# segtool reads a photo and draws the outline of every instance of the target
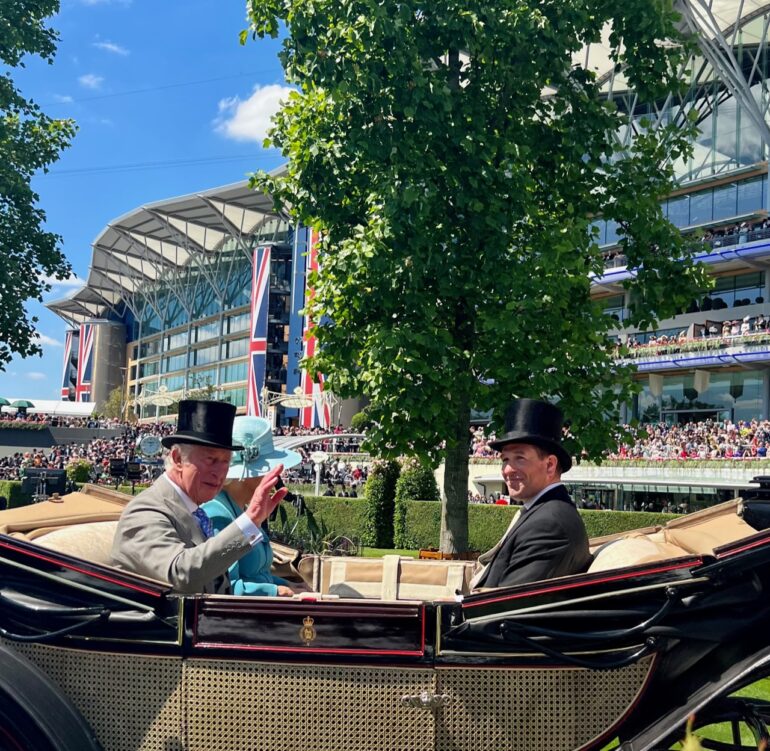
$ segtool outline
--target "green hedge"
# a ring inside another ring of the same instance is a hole
[[[484,551],[494,546],[505,532],[518,507],[487,504],[469,504],[469,548],[473,550]],[[639,512],[580,510],[589,538],[665,523],[678,517],[674,514]],[[406,527],[416,548],[437,547],[439,543],[441,510],[441,505],[437,502],[418,501],[405,504],[407,508]]]
[[[323,526],[326,536],[344,536],[360,540],[365,528],[367,507],[364,499],[326,497],[305,495],[304,499],[307,506],[314,516],[319,526]],[[271,528],[276,532],[291,532],[294,536],[304,539],[309,537],[307,521],[307,516],[297,517],[296,509],[290,504],[286,503],[282,505],[282,512],[271,524]],[[281,517],[284,512],[286,517],[286,528],[282,528],[282,522]]]
[[[31,496],[22,494],[22,481],[0,480],[0,495],[8,499],[8,508],[13,508],[27,505],[32,502]]]
[[[323,521],[330,532],[360,538],[363,532],[366,515],[366,505],[364,499],[335,498],[308,496],[305,501],[318,519]],[[469,504],[469,547],[473,550],[485,551],[495,545],[505,532],[518,507],[486,504]],[[580,514],[584,521],[589,537],[596,537],[639,528],[664,524],[678,515],[643,512],[581,510]],[[411,549],[438,547],[439,542],[441,511],[441,502],[421,501],[406,501],[406,529]],[[290,517],[295,518],[293,507],[287,507]]]
[[[26,430],[37,431],[46,430],[50,426],[46,423],[42,423],[22,421],[14,421],[0,420],[0,430],[7,429]]]

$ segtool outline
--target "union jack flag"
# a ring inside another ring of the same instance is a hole
[[[93,364],[93,346],[95,330],[95,324],[82,324],[80,328],[78,346],[78,357],[76,383],[75,398],[76,402],[90,402],[92,380]]]
[[[70,380],[69,381],[70,367],[70,362],[72,354],[72,343],[74,331],[72,330],[67,330],[65,337],[64,353],[63,372],[62,376],[61,399],[64,401],[69,400]]]
[[[271,251],[270,247],[259,247],[254,249],[254,257],[251,293],[251,318],[248,369],[247,415],[262,416],[262,406],[260,402],[260,394],[265,384],[268,319],[268,311]]]
[[[322,374],[315,374],[315,378],[304,369],[301,376],[301,388],[304,395],[312,400],[312,405],[301,409],[300,426],[308,428],[316,427],[329,428],[331,421],[329,405],[323,400],[324,378]],[[318,242],[318,232],[309,229],[310,235],[309,246],[307,254],[307,270],[306,279],[310,272],[318,270],[317,248]],[[316,338],[311,332],[314,324],[310,316],[305,315],[304,357],[311,357],[315,354],[317,342]],[[314,296],[314,290],[308,287],[306,294],[306,307]]]

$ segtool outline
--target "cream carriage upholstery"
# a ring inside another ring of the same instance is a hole
[[[111,565],[111,549],[117,526],[117,520],[113,521],[89,522],[53,530],[33,539],[38,545],[64,553],[102,564]]]
[[[593,539],[591,543],[594,559],[588,572],[596,572],[627,566],[644,564],[693,555],[711,555],[715,548],[755,534],[756,530],[742,519],[742,503],[739,498],[674,520],[662,527],[655,527]]]
[[[341,597],[370,598],[385,600],[430,600],[453,597],[458,593],[467,593],[474,566],[472,561],[435,561],[421,560],[395,555],[387,555],[380,559],[341,557],[310,557],[300,561],[299,570],[312,589],[323,594],[337,595]]]

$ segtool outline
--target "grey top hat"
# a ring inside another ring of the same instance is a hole
[[[544,401],[522,398],[514,401],[506,411],[504,427],[506,432],[488,444],[497,451],[505,445],[513,443],[524,443],[537,446],[557,456],[562,471],[566,472],[573,466],[571,457],[561,444],[563,421],[563,415],[560,409],[554,405]]]

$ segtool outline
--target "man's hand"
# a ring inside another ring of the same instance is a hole
[[[245,511],[246,515],[250,518],[253,523],[259,526],[266,520],[288,492],[287,488],[282,488],[274,492],[274,488],[283,469],[283,465],[279,464],[264,477],[255,491]]]

